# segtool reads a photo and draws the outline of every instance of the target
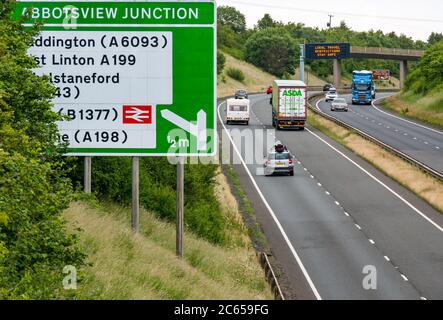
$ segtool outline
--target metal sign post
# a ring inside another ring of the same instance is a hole
[[[178,258],[183,258],[183,244],[184,222],[184,157],[178,157],[177,168],[177,179],[176,202],[176,254]]]
[[[86,157],[84,157],[84,192],[87,193],[91,193],[92,187],[91,188],[92,182],[92,158],[88,156]]]
[[[135,155],[132,159],[132,209],[131,222],[132,230],[136,233],[140,232],[139,231],[139,207],[140,209],[139,200],[139,168],[140,158],[136,156]]]
[[[299,65],[300,73],[300,80],[303,82],[305,82],[305,46],[304,44],[300,44],[300,67]]]

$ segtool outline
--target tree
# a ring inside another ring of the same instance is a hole
[[[289,32],[282,28],[267,28],[252,35],[246,42],[246,60],[270,73],[280,77],[285,73],[293,74],[295,70],[294,66],[298,55],[298,49],[294,41]]]
[[[246,20],[244,15],[239,11],[233,7],[229,6],[219,6],[218,9],[217,19],[219,24],[225,26],[229,26],[234,32],[239,33],[245,31],[246,27]]]
[[[443,40],[443,34],[441,33],[432,32],[428,38],[427,43],[429,44],[427,45],[432,45],[442,40]]]
[[[16,21],[10,20],[13,1],[3,1],[0,7],[0,299],[50,299],[71,296],[62,288],[63,266],[73,265],[79,268],[83,265],[84,254],[77,248],[77,238],[69,234],[60,213],[70,204],[72,189],[69,180],[65,178],[61,168],[65,160],[61,156],[62,150],[58,145],[56,120],[60,119],[59,115],[52,111],[51,99],[55,91],[48,78],[36,76],[31,70],[37,66],[33,58],[27,55],[27,50],[38,30],[26,30]]]
[[[423,56],[420,60],[418,65],[409,75],[405,83],[405,87],[407,90],[411,90],[418,94],[425,94],[433,90],[443,90],[443,40],[436,43],[428,48]]]
[[[271,28],[277,26],[277,22],[274,21],[271,16],[267,13],[257,22],[256,29],[261,30],[263,30],[267,28]]]

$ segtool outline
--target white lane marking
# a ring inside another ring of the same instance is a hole
[[[315,177],[312,175],[309,176],[313,179]]]
[[[375,243],[376,242],[372,239],[369,239],[369,242],[374,245]]]
[[[382,97],[372,101],[371,105],[377,110],[382,113],[386,114],[392,117],[399,119],[408,123],[413,124],[420,127],[434,132],[439,134],[443,135],[443,132],[439,131],[434,129],[417,123],[412,121],[408,120],[402,118],[389,113],[382,110],[375,106],[375,102],[381,99],[385,98],[386,97]]]
[[[424,144],[428,144],[427,140],[426,142],[425,140]]]
[[[312,280],[302,262],[298,254],[289,239],[281,224],[277,218],[274,212],[265,198],[252,175],[239,151],[222,120],[220,112],[220,106],[225,102],[223,102],[218,105],[217,111],[219,119],[232,145],[234,150],[239,157],[244,168],[248,175],[256,190],[269,212],[280,231],[284,239],[300,268],[307,281],[317,300],[322,300],[322,299]]]
[[[422,300],[427,300],[427,298],[426,298],[422,296],[422,297],[419,298]]]
[[[401,274],[401,277],[405,280],[403,281],[408,281],[408,278],[403,274]]]
[[[338,206],[341,204],[337,201],[335,201],[335,204]]]
[[[330,192],[326,191],[325,192],[326,195],[330,195]]]
[[[443,232],[443,228],[436,223],[422,212],[401,196],[384,183],[377,178],[361,166],[329,143],[308,128],[306,130],[328,146],[346,159],[353,164],[362,171],[390,192],[404,203],[413,210],[434,226],[440,231]]]
[[[439,149],[441,148],[437,146],[434,148]]]
[[[350,217],[349,212],[348,214],[345,210],[344,213],[347,217]]]
[[[354,225],[358,228],[356,229],[362,230],[362,228],[357,224]]]
[[[417,138],[415,137],[412,138],[415,140],[417,140]]]
[[[384,258],[388,261],[390,261],[390,258],[389,257],[385,255]]]
[[[321,187],[322,186],[321,183],[317,183],[317,185]]]

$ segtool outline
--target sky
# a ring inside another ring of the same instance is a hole
[[[399,34],[403,33],[413,39],[426,41],[431,32],[443,33],[443,0],[437,0],[352,0],[311,0],[307,1],[293,0],[217,0],[218,5],[227,5],[235,7],[246,16],[247,27],[252,28],[265,13],[269,13],[274,20],[286,22],[304,23],[306,26],[324,28],[329,20],[328,14],[332,14],[332,26],[338,26],[343,19],[348,26],[357,31],[380,30],[386,33],[393,31]]]

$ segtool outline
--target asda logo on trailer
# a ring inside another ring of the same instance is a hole
[[[291,97],[302,97],[303,95],[301,90],[300,89],[294,90],[295,89],[291,90],[287,90],[287,89],[283,91],[282,96]]]

